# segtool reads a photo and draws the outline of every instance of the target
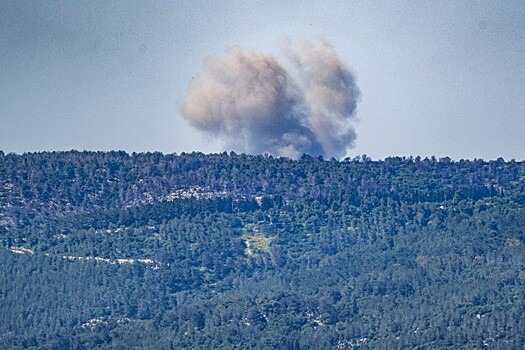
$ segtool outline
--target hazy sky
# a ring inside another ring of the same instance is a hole
[[[223,151],[222,145],[193,129],[181,116],[179,106],[193,77],[197,76],[207,58],[222,55],[226,48],[236,46],[278,54],[287,40],[321,38],[329,42],[356,75],[361,97],[354,126],[358,136],[349,156],[366,154],[376,159],[394,155],[448,156],[452,158],[525,159],[525,1],[169,1],[124,1],[0,0],[0,150],[19,153],[32,151],[77,149],[176,152],[201,151],[206,153]]]

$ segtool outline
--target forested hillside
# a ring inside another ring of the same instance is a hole
[[[494,161],[406,158],[395,157],[376,162],[365,156],[340,161],[304,156],[299,160],[234,154],[128,154],[124,152],[68,152],[0,155],[0,349],[487,349],[523,349],[525,342],[525,163],[500,159]]]

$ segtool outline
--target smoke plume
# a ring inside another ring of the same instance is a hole
[[[322,41],[303,41],[298,46],[287,48],[285,64],[281,63],[271,54],[237,48],[228,49],[223,57],[208,59],[200,75],[191,82],[187,95],[181,105],[182,112],[191,125],[225,142],[228,149],[253,154],[267,153],[298,159],[304,152],[309,155],[342,158],[353,145],[356,134],[351,124],[360,94],[353,75],[338,57],[334,49]]]

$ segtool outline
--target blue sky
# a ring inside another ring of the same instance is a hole
[[[0,0],[0,150],[19,153],[33,151],[77,149],[178,152],[201,151],[206,153],[223,151],[223,144],[191,128],[181,115],[179,106],[193,77],[198,75],[206,58],[222,55],[227,47],[238,46],[279,55],[285,42],[320,37],[331,44],[356,75],[362,98],[354,125],[357,134],[356,147],[349,151],[349,156],[366,154],[376,159],[394,155],[448,156],[452,158],[525,159],[525,1],[274,1],[46,1]]]

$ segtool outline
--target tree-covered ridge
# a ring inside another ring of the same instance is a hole
[[[370,194],[411,201],[437,201],[458,198],[494,195],[510,187],[513,181],[518,181],[524,167],[522,162],[506,162],[501,160],[486,162],[481,160],[453,162],[449,159],[388,158],[384,161],[373,161],[365,156],[339,162],[334,160],[323,161],[305,155],[300,161],[292,161],[286,158],[275,159],[271,157],[228,154],[205,155],[198,153],[175,155],[164,155],[160,153],[128,154],[122,151],[114,152],[69,152],[36,153],[20,155],[0,153],[0,189],[2,214],[22,218],[24,209],[43,216],[47,213],[81,212],[138,205],[161,200],[177,189],[186,189],[199,186],[210,191],[226,191],[228,196],[253,196],[258,194],[279,195],[286,199],[300,199],[307,196],[328,197],[346,195],[360,197]]]
[[[364,156],[339,162],[304,156],[299,160],[229,153],[206,155],[198,153],[175,155],[72,151],[17,155],[0,153],[0,307],[0,346],[7,348],[91,349],[140,348],[163,349],[194,348],[341,349],[360,348],[521,348],[525,339],[524,297],[525,269],[525,162],[405,158],[395,157],[376,162]]]

